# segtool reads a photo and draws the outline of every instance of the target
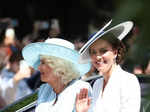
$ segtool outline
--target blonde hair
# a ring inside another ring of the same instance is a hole
[[[60,77],[61,77],[62,81],[64,84],[68,84],[70,81],[79,77],[80,77],[79,73],[75,68],[73,64],[73,63],[70,62],[66,60],[53,56],[44,55],[40,55],[40,59],[44,59],[49,66],[53,69],[54,74]]]

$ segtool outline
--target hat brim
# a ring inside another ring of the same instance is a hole
[[[111,24],[112,20],[110,20],[106,25],[105,24],[103,28],[102,28],[96,33],[91,37],[90,36],[90,40],[86,43],[85,44],[79,51],[80,55],[85,49],[87,45],[88,47],[89,43],[92,43],[96,37],[100,36],[104,31],[105,27],[106,28]]]
[[[79,57],[79,53],[77,51],[61,46],[53,44],[41,42],[36,42],[38,43],[32,43],[23,48],[22,53],[24,59],[27,63],[30,66],[37,70],[39,65],[40,65],[40,55],[46,55],[53,56],[69,61],[73,64],[75,68],[80,74],[80,76],[82,76],[86,74],[90,69],[91,65],[90,63],[84,64],[79,64],[78,61]]]
[[[80,52],[79,63],[88,63],[90,60],[89,51],[89,47],[97,40],[109,32],[113,33],[115,37],[119,39],[120,40],[122,40],[129,32],[132,28],[133,26],[133,22],[129,21],[125,22],[124,22],[120,24],[115,26],[104,32],[104,31],[98,35],[95,34],[92,38],[91,36],[91,39],[80,49],[79,54]]]

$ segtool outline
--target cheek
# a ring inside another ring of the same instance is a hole
[[[97,60],[96,56],[90,56],[90,58],[92,62],[96,60]]]
[[[49,67],[45,65],[41,66],[38,67],[38,68],[41,73],[41,77],[46,78],[50,77],[51,71],[50,67]]]
[[[97,62],[96,56],[91,56],[90,58],[92,65],[95,65],[96,60]]]
[[[44,74],[48,77],[52,76],[49,74],[52,74],[52,72],[49,67],[45,67],[43,70]]]
[[[43,74],[42,72],[40,76],[42,81],[45,82],[49,82],[50,78],[51,80],[51,76],[46,70]]]
[[[111,52],[108,52],[104,54],[103,57],[106,61],[113,62],[114,62],[115,55]]]

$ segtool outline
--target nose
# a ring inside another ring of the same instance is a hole
[[[41,68],[41,65],[39,65],[38,68],[39,72]]]
[[[96,60],[101,60],[102,58],[103,57],[98,55],[96,58],[98,59]]]

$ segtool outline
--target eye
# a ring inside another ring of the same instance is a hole
[[[45,61],[44,60],[40,60],[40,64],[45,64]]]
[[[95,55],[96,53],[96,51],[95,50],[91,50],[89,51],[90,55]]]
[[[100,49],[99,52],[102,54],[106,53],[108,50],[103,48],[104,49]]]

